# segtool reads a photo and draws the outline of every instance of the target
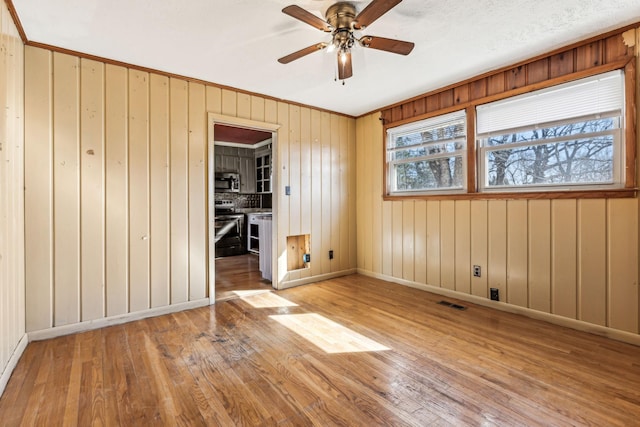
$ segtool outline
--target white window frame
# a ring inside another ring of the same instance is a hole
[[[625,184],[625,78],[622,70],[616,70],[509,98],[482,105],[476,107],[477,180],[479,193],[503,192],[562,191],[605,190],[624,188]],[[613,135],[613,174],[611,183],[540,183],[524,185],[488,185],[488,152],[509,149],[525,146],[534,146],[583,138],[590,135],[577,134],[551,140],[540,140],[534,143],[528,142],[510,144],[498,147],[487,146],[486,142],[491,136],[502,135],[522,131],[549,127],[606,117],[618,117],[618,127],[612,130],[599,132],[595,135]],[[581,87],[588,87],[592,85],[600,98],[587,100],[593,104],[585,106],[579,92]],[[545,108],[545,97],[553,99],[549,105],[549,109]],[[610,84],[604,84],[604,89],[597,86],[608,79]],[[509,105],[514,105],[518,110],[509,110]],[[571,95],[563,98],[563,91]],[[502,117],[500,112],[506,113]]]
[[[467,132],[468,128],[466,110],[461,110],[432,117],[415,122],[387,129],[387,135],[385,147],[386,155],[387,181],[387,194],[391,196],[452,194],[467,193],[467,177],[468,161]],[[395,175],[395,166],[405,163],[434,160],[441,158],[459,157],[462,159],[462,187],[427,188],[408,190],[398,190],[395,186],[397,182]],[[394,146],[396,139],[402,136],[417,133],[424,129],[433,128],[441,124],[450,123],[461,120],[464,127],[464,135],[450,140],[429,142],[425,142],[411,146],[413,148],[425,147],[430,145],[446,143],[461,143],[463,148],[453,151],[427,155],[408,159],[392,160],[393,153],[407,148]]]

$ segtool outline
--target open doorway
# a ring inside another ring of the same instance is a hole
[[[275,222],[276,174],[274,154],[277,136],[277,125],[211,114],[209,118],[209,255],[209,290],[211,303],[238,297],[247,291],[271,290],[276,276],[272,256],[276,232]]]

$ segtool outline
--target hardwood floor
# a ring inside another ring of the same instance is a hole
[[[636,426],[640,419],[640,347],[457,301],[468,308],[460,311],[438,303],[443,297],[362,276],[355,275],[283,291],[224,301],[211,306],[45,341],[29,343],[0,401],[0,426],[63,425],[323,425],[485,425],[526,426],[575,425]],[[344,352],[345,339],[368,347],[368,340],[389,349],[385,350]]]
[[[257,290],[263,290],[268,291],[273,289],[269,281],[263,279],[259,270],[259,256],[248,253],[247,254],[235,256],[218,258],[215,260],[216,276],[216,301],[222,301],[238,297],[238,291]]]

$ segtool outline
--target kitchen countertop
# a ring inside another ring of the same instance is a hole
[[[273,209],[269,208],[236,208],[235,211],[237,213],[243,213],[247,214],[258,213],[266,213],[271,214]]]

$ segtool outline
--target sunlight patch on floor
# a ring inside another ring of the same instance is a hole
[[[328,353],[366,352],[390,350],[391,349],[320,315],[315,313],[309,313],[305,314],[296,314],[274,315],[268,316],[272,319],[301,336]]]
[[[232,291],[244,301],[256,308],[265,308],[288,307],[297,306],[297,304],[279,296],[268,290],[248,290],[244,291]]]

